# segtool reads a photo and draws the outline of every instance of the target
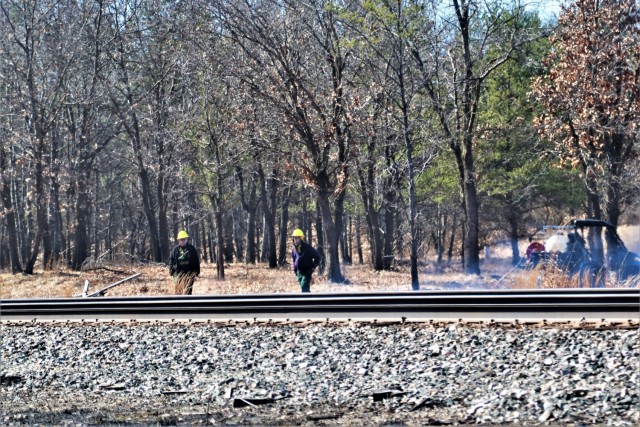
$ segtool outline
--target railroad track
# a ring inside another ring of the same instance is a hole
[[[547,321],[626,322],[637,323],[640,319],[640,289],[624,288],[620,289],[541,289],[525,290],[382,292],[375,293],[215,295],[134,297],[19,299],[0,299],[0,321],[110,321],[117,320],[202,321],[327,321],[425,321],[459,321],[534,322]]]

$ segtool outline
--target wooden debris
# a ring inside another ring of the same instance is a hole
[[[103,296],[108,290],[120,285],[121,284],[138,277],[142,274],[141,273],[137,273],[133,275],[114,283],[109,285],[106,287],[98,291],[88,295],[86,296],[89,297]]]

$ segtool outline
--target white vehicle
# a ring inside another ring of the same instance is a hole
[[[630,286],[637,286],[640,282],[640,256],[628,250],[617,232],[615,227],[606,221],[590,219],[579,219],[566,226],[543,226],[543,230],[548,237],[544,243],[544,250],[531,257],[528,252],[529,264],[534,267],[541,262],[545,265],[551,262],[571,276],[579,275],[581,286],[604,287],[606,277],[614,274],[619,282],[626,283]]]

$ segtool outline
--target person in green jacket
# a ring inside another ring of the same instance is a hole
[[[186,231],[180,231],[177,236],[178,243],[171,252],[170,263],[169,269],[177,291],[185,295],[192,295],[193,287],[196,277],[200,275],[200,260],[199,255],[195,247],[188,242],[189,237]]]
[[[312,275],[316,267],[320,264],[321,258],[320,254],[310,245],[304,241],[304,234],[301,229],[295,229],[292,234],[293,242],[293,247],[291,252],[293,263],[293,269],[302,292],[310,292],[310,290],[312,279]]]

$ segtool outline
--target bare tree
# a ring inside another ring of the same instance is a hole
[[[257,189],[257,183],[255,177],[251,176],[248,183],[249,185],[248,196],[245,191],[245,175],[240,167],[236,164],[236,175],[239,187],[241,204],[248,215],[247,224],[247,253],[245,259],[247,263],[254,264],[256,263],[256,240],[255,236],[256,214],[258,206]]]
[[[16,217],[11,194],[11,179],[12,169],[10,165],[10,156],[4,144],[5,138],[0,141],[0,168],[2,172],[0,175],[0,195],[2,199],[4,215],[6,222],[11,268],[13,274],[17,273],[22,271],[18,248],[18,237],[16,225]]]
[[[459,176],[459,184],[464,205],[464,269],[467,274],[479,274],[479,217],[477,176],[475,162],[474,143],[477,136],[478,114],[482,92],[488,76],[510,58],[515,51],[538,35],[532,34],[519,17],[525,10],[519,2],[504,4],[500,1],[482,2],[475,0],[452,0],[452,9],[435,2],[432,11],[434,18],[434,27],[424,40],[424,44],[412,45],[412,52],[415,60],[422,72],[424,88],[431,101],[431,107],[437,119],[443,136],[454,155]]]
[[[117,95],[112,96],[112,103],[130,144],[132,162],[136,167],[140,186],[139,195],[149,228],[149,236],[154,261],[163,262],[168,259],[169,251],[168,202],[167,198],[171,184],[169,169],[172,163],[173,145],[168,141],[172,136],[168,111],[175,97],[180,96],[180,57],[176,51],[176,41],[182,36],[177,29],[184,18],[177,16],[178,10],[156,4],[156,8],[148,9],[139,4],[111,3],[110,12],[114,17],[114,49],[111,58],[117,69]]]
[[[345,91],[345,73],[349,54],[341,44],[335,14],[322,2],[307,3],[266,1],[256,5],[242,4],[235,2],[218,2],[218,17],[226,29],[226,35],[240,48],[244,56],[245,70],[238,69],[239,76],[252,93],[261,98],[279,114],[285,126],[293,131],[294,138],[289,153],[291,163],[307,184],[316,189],[325,232],[328,240],[327,274],[330,281],[344,282],[338,255],[338,241],[347,179],[349,171],[350,140],[349,99]],[[283,151],[281,147],[274,147],[278,153]]]
[[[86,50],[79,52],[81,60],[76,68],[77,72],[71,74],[67,86],[69,93],[58,125],[64,129],[64,135],[68,141],[69,155],[72,159],[69,169],[71,191],[75,198],[75,216],[73,250],[70,264],[72,269],[80,270],[89,255],[91,246],[89,230],[92,206],[96,209],[95,204],[91,203],[93,183],[98,179],[95,169],[98,156],[116,136],[118,132],[118,122],[109,107],[108,89],[109,71],[105,64],[110,33],[109,29],[113,23],[106,19],[104,6],[101,1],[94,4],[83,4],[84,8],[76,11],[78,17],[82,17],[79,33],[86,44]]]
[[[72,7],[65,3],[60,5],[56,2],[29,2],[7,1],[0,3],[1,48],[3,56],[11,68],[11,75],[3,74],[6,87],[12,89],[11,114],[15,114],[12,123],[11,127],[25,137],[21,146],[22,155],[28,157],[29,165],[25,181],[16,184],[16,188],[10,190],[16,198],[15,190],[24,185],[28,198],[29,210],[23,212],[28,223],[35,216],[35,233],[22,234],[25,273],[32,274],[42,244],[42,260],[45,268],[51,268],[52,242],[49,212],[50,160],[52,155],[51,134],[58,120],[67,96],[66,84],[77,60],[77,44],[74,30],[81,27],[83,16],[75,17]],[[20,218],[14,216],[14,221],[21,222]]]
[[[260,186],[260,198],[262,205],[262,209],[265,221],[265,231],[267,246],[266,257],[270,268],[277,268],[277,258],[276,245],[277,247],[275,228],[276,224],[277,198],[279,183],[279,177],[275,168],[270,168],[268,175],[266,177],[262,164],[258,164],[257,169]]]

